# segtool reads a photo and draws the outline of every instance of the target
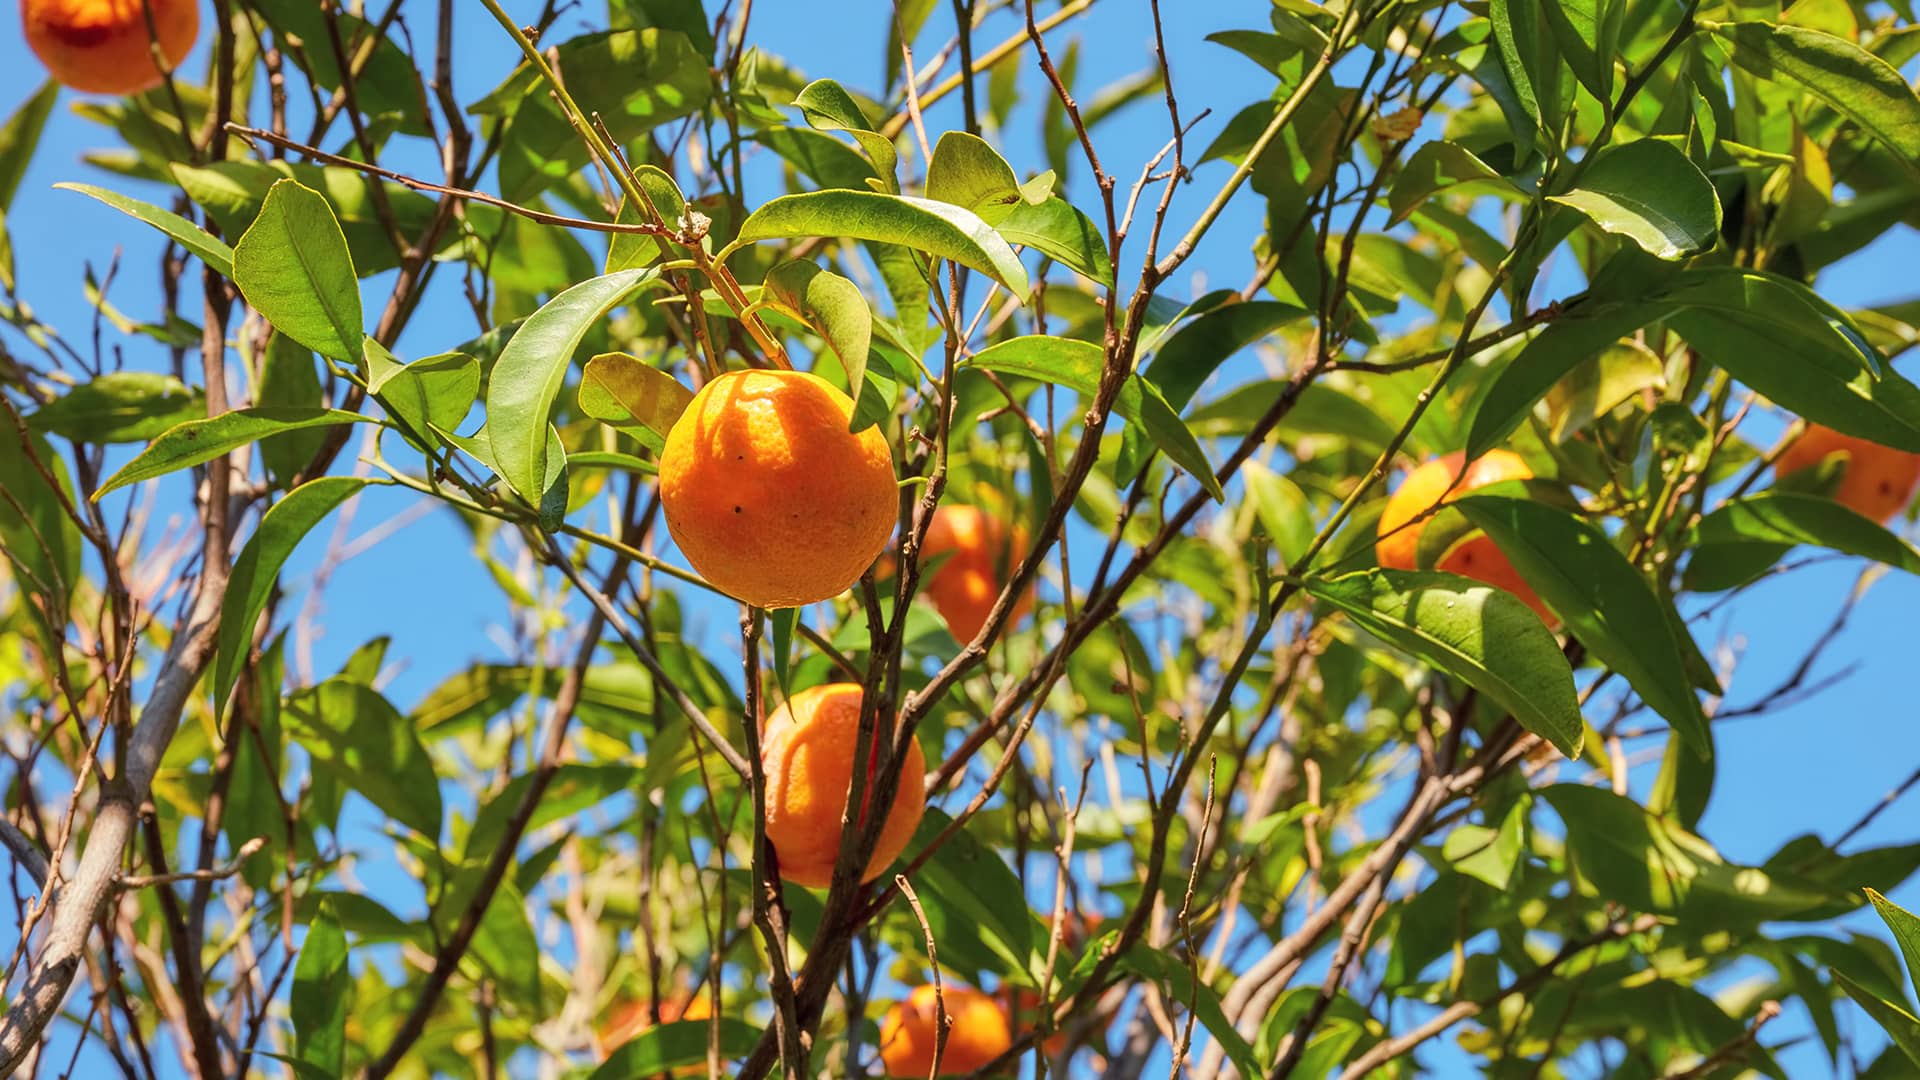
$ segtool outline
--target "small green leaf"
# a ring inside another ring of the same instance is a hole
[[[1712,25],[1713,33],[1731,45],[1733,63],[1760,78],[1799,86],[1827,103],[1909,162],[1920,162],[1920,98],[1892,65],[1843,38],[1796,26],[1755,21]]]
[[[1920,917],[1893,903],[1873,888],[1865,888],[1865,894],[1893,933],[1905,960],[1909,974],[1916,986],[1920,986]]]
[[[1388,192],[1388,203],[1391,213],[1389,224],[1396,225],[1404,221],[1432,196],[1461,185],[1474,184],[1471,193],[1490,191],[1509,198],[1518,198],[1521,193],[1517,188],[1465,147],[1447,141],[1433,141],[1422,145],[1399,169]]]
[[[742,243],[793,237],[844,237],[895,244],[953,261],[986,274],[1023,299],[1029,289],[1025,269],[1002,237],[970,211],[927,199],[849,190],[829,190],[778,197],[760,206],[741,225],[738,240]]]
[[[807,324],[829,344],[846,374],[849,396],[858,400],[865,375],[873,331],[873,315],[858,286],[843,276],[823,269],[809,260],[789,260],[770,269],[765,280],[765,298],[773,305]]]
[[[1834,501],[1814,495],[1771,490],[1729,502],[1710,513],[1694,527],[1692,544],[1717,546],[1726,544],[1811,545],[1865,558],[1911,573],[1920,574],[1920,552],[1881,525]]]
[[[1294,481],[1256,461],[1250,460],[1241,466],[1240,475],[1261,526],[1273,543],[1278,554],[1289,565],[1306,551],[1311,542],[1315,526],[1312,508],[1307,496]]]
[[[1614,547],[1604,532],[1581,518],[1539,501],[1475,494],[1451,504],[1487,533],[1541,598],[1600,662],[1618,672],[1703,757],[1712,752],[1705,734],[1706,722],[1682,659],[1682,646],[1675,638],[1677,620],[1670,618],[1645,578]]]
[[[634,170],[633,175],[637,185],[667,226],[673,227],[685,212],[685,199],[671,176],[656,166],[642,165]],[[611,236],[604,272],[609,274],[649,265],[662,253],[662,243],[653,237],[635,233],[616,233]],[[651,223],[652,219],[645,209],[623,198],[617,219],[622,224]]]
[[[295,965],[289,1008],[295,1032],[294,1057],[328,1076],[340,1076],[343,1070],[346,1045],[345,1027],[353,999],[353,982],[348,966],[348,944],[329,900],[324,900],[310,922]]]
[[[1098,390],[1105,356],[1100,346],[1077,340],[1035,335],[1016,338],[986,348],[966,362],[970,365],[992,371],[1029,377],[1072,389],[1091,402]],[[1224,495],[1199,443],[1156,387],[1135,375],[1127,378],[1114,400],[1113,411],[1131,423],[1139,424],[1167,456],[1201,481],[1216,500],[1224,501]]]
[[[898,194],[900,189],[897,177],[897,152],[889,139],[876,133],[865,109],[836,81],[821,79],[808,84],[796,95],[793,104],[799,108],[810,127],[820,132],[841,131],[852,136],[864,152],[882,188],[889,194]]]
[[[1888,1035],[1892,1041],[1915,1067],[1920,1067],[1920,1020],[1901,1003],[1889,1002],[1859,984],[1842,972],[1835,970],[1831,972],[1834,980]]]
[[[167,234],[221,275],[233,278],[235,253],[226,243],[208,233],[192,222],[172,212],[109,190],[86,184],[63,182],[53,186],[87,195],[150,225]]]
[[[1646,138],[1605,149],[1581,170],[1575,187],[1549,200],[1576,209],[1606,231],[1626,236],[1655,257],[1671,261],[1711,248],[1718,238],[1722,212],[1714,186],[1683,151],[1662,140]]]
[[[278,433],[312,427],[364,421],[366,417],[351,412],[331,409],[276,409],[252,408],[231,411],[216,417],[182,423],[168,430],[106,481],[95,495],[95,500],[119,488],[209,461],[237,448]]]
[[[666,436],[694,395],[670,375],[626,353],[599,354],[587,362],[577,396],[582,413],[630,431],[656,451],[662,448]]]
[[[635,293],[656,281],[655,271],[636,268],[594,278],[566,289],[529,317],[504,348],[491,373],[486,400],[487,425],[495,469],[527,503],[538,506],[549,480],[546,457],[552,409],[577,349],[589,331]]]
[[[296,546],[328,514],[363,488],[366,480],[355,477],[321,477],[294,489],[268,509],[234,564],[228,583],[218,638],[212,688],[216,710],[221,710],[239,675],[256,626],[272,594],[280,571]]]
[[[1560,0],[1540,6],[1561,53],[1576,77],[1599,101],[1611,105],[1614,63],[1617,52],[1621,19],[1627,6],[1624,0]]]
[[[1084,213],[1058,197],[1049,197],[1037,205],[1023,202],[1013,208],[998,224],[998,232],[1009,242],[1039,251],[1097,285],[1111,285],[1114,277],[1106,239],[1099,229]]]
[[[1025,204],[1017,178],[1009,165],[985,140],[967,132],[949,131],[939,138],[928,166],[925,189],[927,198],[957,206],[971,212],[991,226],[998,226],[1018,207]]]
[[[1502,891],[1507,889],[1521,853],[1530,798],[1523,797],[1515,801],[1497,828],[1469,824],[1457,826],[1447,837],[1443,846],[1443,856],[1458,872],[1476,878]]]
[[[379,693],[358,681],[337,677],[287,699],[283,715],[287,729],[310,754],[314,770],[359,793],[395,821],[429,838],[438,838],[443,817],[439,783],[430,758],[410,722]]]
[[[604,1062],[588,1076],[587,1080],[626,1080],[630,1078],[659,1075],[680,1067],[703,1066],[707,1063],[709,1024],[718,1023],[720,1030],[720,1055],[723,1061],[745,1057],[753,1051],[765,1029],[737,1018],[721,1017],[714,1020],[690,1020],[669,1022],[642,1032],[612,1052]]]
[[[280,180],[269,191],[259,215],[233,251],[233,278],[245,298],[284,334],[322,354],[352,363],[360,358],[363,335],[361,301],[351,255],[336,218],[325,197],[293,180]]]
[[[394,418],[404,424],[409,431],[424,438],[435,428],[452,430],[465,419],[479,393],[481,381],[480,363],[473,357],[457,352],[444,353],[403,364],[370,337],[366,342],[365,362],[368,370],[368,388]]]
[[[176,425],[205,415],[204,395],[170,376],[148,372],[108,372],[65,393],[28,416],[30,426],[37,430],[82,442],[105,444],[147,441]]]
[[[1570,758],[1577,756],[1584,728],[1569,666],[1553,635],[1524,603],[1506,592],[1445,573],[1381,569],[1305,582],[1307,593],[1345,613],[1367,631],[1415,657],[1469,683],[1509,711],[1529,731],[1539,734]]]

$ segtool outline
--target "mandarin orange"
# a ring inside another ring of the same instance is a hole
[[[1491,450],[1463,470],[1465,453],[1458,451],[1428,460],[1410,472],[1390,497],[1379,520],[1376,554],[1381,566],[1392,569],[1416,570],[1418,547],[1427,519],[1415,520],[1439,504],[1452,501],[1473,490],[1503,481],[1529,479],[1534,475],[1523,459],[1507,450]],[[1451,548],[1436,564],[1437,569],[1467,577],[1504,590],[1526,603],[1550,625],[1556,622],[1550,612],[1492,540],[1483,534],[1477,534]]]
[[[151,46],[157,41],[170,70],[194,47],[200,20],[198,0],[23,0],[21,10],[26,41],[59,83],[87,93],[129,95],[159,84],[164,72],[156,65]]]
[[[979,634],[1015,562],[1023,555],[1027,542],[1026,529],[1016,525],[1010,529],[999,518],[975,507],[963,505],[944,505],[936,509],[922,547],[922,559],[928,562],[941,560],[922,590],[947,622],[956,640],[966,644]],[[1032,606],[1032,594],[1026,590],[1017,598],[1007,625],[1017,622]]]
[[[1907,508],[1920,484],[1920,454],[1906,452],[1852,436],[1818,424],[1812,424],[1775,460],[1775,474],[1782,477],[1816,466],[1834,454],[1847,455],[1831,498],[1864,516],[1884,524]]]
[[[938,998],[931,984],[915,988],[905,1000],[892,1006],[883,1018],[879,1039],[880,1053],[889,1077],[928,1077],[933,1071],[941,999],[952,1022],[939,1063],[939,1075],[963,1075],[976,1071],[1011,1048],[1011,1033],[1005,1012],[995,1000],[977,989],[946,984]]]

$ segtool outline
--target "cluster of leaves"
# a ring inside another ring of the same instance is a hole
[[[1011,1053],[1058,1072],[1095,1058],[1127,1076],[1169,1056],[1196,1075],[1417,1075],[1426,1041],[1450,1032],[1488,1075],[1538,1075],[1596,1051],[1610,1075],[1785,1075],[1761,1026],[1792,999],[1835,1064],[1877,1041],[1844,1038],[1834,1003],[1850,996],[1893,1038],[1866,1076],[1910,1075],[1920,1056],[1901,965],[1920,977],[1920,922],[1883,898],[1920,868],[1920,844],[1851,851],[1809,834],[1740,866],[1700,835],[1725,719],[1793,702],[1813,666],[1733,709],[1696,617],[1793,568],[1803,546],[1920,573],[1920,550],[1832,499],[1833,470],[1768,484],[1770,413],[1920,453],[1920,392],[1891,362],[1920,340],[1913,305],[1844,311],[1811,287],[1818,273],[1920,214],[1920,102],[1901,73],[1920,53],[1912,11],[1844,0],[1276,0],[1263,26],[1215,34],[1207,56],[1271,73],[1273,94],[1202,130],[1161,37],[1147,74],[1076,99],[1075,2],[1040,14],[961,2],[956,42],[930,74],[906,64],[936,5],[901,2],[878,96],[804,76],[689,0],[614,0],[606,29],[564,37],[551,4],[529,35],[497,5],[394,4],[374,20],[298,0],[233,0],[204,78],[75,109],[119,141],[87,159],[112,182],[63,184],[163,234],[164,307],[150,323],[123,314],[89,278],[89,304],[138,357],[65,338],[18,295],[10,246],[0,265],[17,350],[0,357],[0,550],[8,570],[0,690],[22,716],[4,838],[26,874],[0,1062],[12,1067],[45,1036],[83,953],[104,992],[66,1016],[130,1076],[151,1074],[150,1042],[169,1038],[202,1074],[246,1073],[266,1053],[300,1076],[483,1075],[520,1054],[608,1078],[705,1065],[729,1075],[870,1075],[880,1006],[928,972],[1029,1000]],[[701,614],[731,606],[661,548],[654,462],[690,388],[724,367],[794,363],[837,382],[893,445],[905,484],[898,558],[839,601],[744,619],[738,645],[703,631]],[[380,489],[455,512],[512,612],[511,656],[454,672],[409,709],[385,693],[386,638],[315,674],[284,571],[344,505]],[[784,890],[770,873],[747,756],[767,701],[828,679],[866,683],[875,720],[926,751],[931,805],[894,881]],[[915,597],[917,541],[943,498],[1027,525],[994,618],[968,643]],[[1381,569],[1373,547],[1393,465],[1495,447],[1519,453],[1540,479],[1482,489],[1425,515],[1416,570]],[[454,8],[519,44],[525,58],[470,104],[452,93]],[[1165,116],[1167,146],[1130,189],[1094,150],[1111,117]],[[0,128],[0,209],[9,205],[56,99],[50,84]],[[1488,537],[1554,615],[1434,566]],[[398,345],[433,285],[474,322],[403,358]],[[1242,288],[1170,296],[1200,247],[1250,272]],[[1830,925],[1872,900],[1902,949]],[[1044,159],[1013,165],[995,145],[1037,122]],[[148,531],[162,497],[199,523],[187,540]],[[599,1019],[639,1000],[653,1023],[611,1041]],[[384,166],[426,147],[446,172],[431,182]],[[1213,229],[1227,206],[1258,212],[1252,244]],[[361,881],[389,856],[418,899]],[[669,1022],[698,993],[719,1019]],[[1009,617],[1036,580],[1034,615]]]

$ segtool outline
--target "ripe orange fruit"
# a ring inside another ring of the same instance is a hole
[[[200,17],[197,0],[23,0],[21,9],[26,41],[57,81],[73,89],[94,94],[128,95],[159,84],[164,74],[155,63],[150,46],[157,39],[171,69],[190,51],[197,37]],[[152,24],[147,23],[150,3]]]
[[[1406,524],[1433,508],[1437,502],[1449,502],[1473,490],[1504,481],[1532,478],[1532,471],[1518,455],[1495,448],[1471,464],[1461,478],[1465,452],[1458,451],[1426,461],[1412,471],[1390,497],[1379,521],[1376,553],[1381,567],[1408,570],[1417,569],[1417,551],[1426,520]],[[1490,538],[1478,533],[1453,548],[1436,565],[1437,569],[1467,577],[1509,592],[1529,606],[1551,625],[1554,617]]]
[[[923,544],[922,560],[943,559],[922,588],[957,640],[966,644],[979,634],[1013,566],[1025,551],[1027,540],[1026,530],[1016,524],[1011,530],[1000,519],[975,507],[962,505],[943,505],[936,509]],[[1008,626],[1017,621],[1033,606],[1030,591],[1017,598]]]
[[[1778,477],[1816,466],[1835,453],[1847,454],[1833,499],[1868,518],[1884,523],[1902,512],[1911,501],[1920,482],[1920,454],[1906,452],[1847,435],[1820,425],[1810,423],[1804,433],[1782,453],[1773,466]]]
[[[596,1051],[602,1059],[652,1026],[650,1003],[647,999],[623,998],[614,1003],[596,1026],[594,1034]],[[681,1020],[694,1021],[710,1019],[712,1013],[711,1000],[704,991],[684,1003],[669,1002],[661,1006],[662,1023],[670,1023]]]
[[[863,692],[859,685],[842,683],[819,685],[796,693],[768,719],[761,755],[766,777],[766,832],[777,853],[783,882],[814,888],[829,888],[841,834],[840,819],[851,786]],[[861,880],[872,881],[902,852],[917,828],[924,812],[925,759],[917,743],[909,743],[896,794]],[[871,805],[875,757],[870,754],[861,821]],[[889,737],[884,724],[876,728],[876,737]]]
[[[1011,1048],[1011,1033],[1007,1019],[999,1004],[982,992],[962,986],[944,985],[941,996],[947,1015],[953,1019],[940,1062],[940,1075],[965,1075],[981,1068]],[[890,1077],[927,1077],[932,1071],[937,1034],[938,1010],[934,987],[928,985],[915,988],[905,1000],[891,1007],[883,1019],[879,1039],[880,1054]]]
[[[877,426],[855,434],[847,431],[853,402],[828,382],[808,372],[749,370],[723,374],[703,387],[671,428],[660,459],[660,497],[670,533],[693,567],[715,586],[742,601],[763,608],[794,607],[828,599],[846,590],[874,561],[895,529],[899,493],[891,453]]]

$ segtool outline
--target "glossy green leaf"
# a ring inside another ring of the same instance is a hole
[[[895,244],[946,259],[981,272],[1004,285],[1022,300],[1029,289],[1025,270],[1005,240],[975,214],[947,204],[913,197],[847,190],[831,190],[784,196],[765,202],[741,224],[739,242],[798,237],[844,237]]]
[[[274,409],[313,409],[324,407],[323,393],[312,352],[283,333],[274,333],[261,360],[255,403],[256,407]],[[311,428],[270,436],[261,440],[259,453],[272,481],[283,488],[313,460],[326,436],[324,431]]]
[[[382,695],[358,681],[337,677],[288,698],[282,716],[287,730],[308,751],[315,771],[361,794],[391,819],[429,838],[437,838],[441,829],[442,805],[438,780],[430,758],[412,726]]]
[[[1798,26],[1753,21],[1712,25],[1713,33],[1731,46],[1733,63],[1760,78],[1796,85],[1826,102],[1909,162],[1920,162],[1920,99],[1894,66],[1843,38]]]
[[[956,206],[969,211],[991,226],[998,226],[1019,206],[1024,205],[1017,178],[1011,167],[984,139],[964,131],[948,131],[939,138],[928,165],[925,189],[927,198]]]
[[[1692,531],[1694,545],[1756,544],[1773,545],[1811,545],[1873,560],[1910,573],[1920,574],[1920,552],[1881,525],[1834,501],[1813,495],[1782,491],[1770,491],[1744,497],[1721,506],[1701,520]],[[1712,547],[1698,548],[1696,558]]]
[[[1916,986],[1920,986],[1920,917],[1893,903],[1875,889],[1867,888],[1864,892],[1893,934],[1905,961],[1909,975]]]
[[[1520,191],[1466,147],[1448,141],[1433,141],[1424,144],[1399,168],[1388,191],[1389,224],[1398,224],[1404,221],[1432,196],[1465,184],[1475,184],[1468,192],[1493,191],[1508,197],[1519,197]]]
[[[348,945],[330,901],[323,900],[317,913],[309,923],[295,965],[289,1009],[294,1028],[294,1057],[329,1076],[342,1075],[346,1045],[345,1029],[353,998],[353,983],[348,967]]]
[[[859,144],[883,190],[889,194],[898,194],[900,189],[896,174],[898,155],[891,140],[877,133],[865,109],[838,82],[822,78],[808,84],[799,91],[792,103],[799,108],[810,127],[821,132],[838,131],[847,133]]]
[[[429,135],[426,96],[419,72],[405,51],[389,36],[372,37],[378,32],[365,18],[347,11],[328,12],[307,0],[254,0],[255,9],[277,30],[300,41],[304,47],[290,52],[289,58],[330,94],[342,85],[343,66],[333,48],[326,21],[334,20],[349,64],[355,62],[372,38],[371,52],[357,70],[353,87],[359,107],[370,115],[393,113],[400,118],[399,130],[411,135]]]
[[[172,212],[94,185],[62,181],[54,187],[84,194],[150,225],[171,237],[221,275],[231,278],[234,273],[235,252],[223,241],[211,235],[192,222]]]
[[[1920,1020],[1904,1004],[1888,1001],[1860,985],[1838,970],[1832,972],[1834,981],[1885,1031],[1893,1043],[1909,1060],[1914,1068],[1920,1068]]]
[[[1014,338],[986,348],[967,361],[968,365],[1002,373],[1019,375],[1070,388],[1091,402],[1099,388],[1105,354],[1098,344],[1040,335]],[[1224,501],[1224,496],[1199,443],[1156,387],[1136,375],[1127,378],[1114,400],[1113,411],[1131,423],[1140,424],[1162,452],[1201,481],[1216,499]]]
[[[789,260],[770,269],[765,280],[765,298],[779,309],[807,324],[825,340],[838,358],[847,377],[849,396],[858,400],[866,372],[873,331],[873,314],[858,286],[845,277],[822,268],[808,260]]]
[[[631,1078],[658,1075],[679,1067],[703,1066],[707,1063],[709,1024],[718,1022],[720,1030],[720,1054],[723,1061],[744,1057],[753,1051],[766,1028],[737,1018],[721,1017],[717,1021],[693,1020],[668,1022],[639,1034],[612,1052],[605,1061],[588,1076],[588,1080],[627,1080]]]
[[[1544,737],[1569,758],[1577,756],[1584,730],[1570,669],[1554,636],[1525,604],[1508,593],[1446,573],[1380,569],[1330,578],[1311,578],[1304,583],[1307,593],[1348,615],[1365,630],[1413,656],[1469,683],[1510,712],[1526,729]]]
[[[1241,478],[1262,528],[1273,543],[1276,551],[1289,565],[1304,553],[1310,545],[1315,528],[1313,511],[1307,496],[1294,481],[1256,461],[1250,460],[1239,469]]]
[[[1482,396],[1471,423],[1465,452],[1471,460],[1502,444],[1525,420],[1539,400],[1575,368],[1662,315],[1664,308],[1653,302],[1632,303],[1583,305],[1576,312],[1556,321],[1527,342],[1519,354],[1497,374]]]
[[[427,357],[403,364],[377,342],[367,339],[365,360],[368,372],[368,388],[391,414],[412,432],[424,436],[435,428],[451,430],[464,420],[477,397],[481,382],[480,362],[464,353],[454,352]]]
[[[582,413],[630,431],[656,451],[662,448],[667,434],[693,398],[693,393],[667,373],[623,352],[595,356],[587,362],[581,381],[578,400]]]
[[[999,854],[963,830],[952,835],[916,873],[914,880],[924,905],[939,908],[946,925],[966,924],[999,961],[992,969],[1023,984],[1031,984],[1030,958],[1037,947],[1044,947],[1033,938],[1034,921],[1018,879]],[[928,807],[913,840],[907,845],[905,858],[912,859],[951,823],[951,817],[936,807]]]
[[[169,429],[107,480],[95,495],[96,499],[119,488],[207,462],[241,446],[278,433],[312,427],[357,422],[367,419],[359,414],[333,409],[272,409],[252,408],[231,411],[216,417],[183,423]]]
[[[1705,734],[1706,721],[1681,658],[1682,645],[1675,638],[1675,624],[1644,577],[1616,550],[1604,532],[1573,514],[1534,500],[1475,494],[1451,504],[1489,535],[1533,589],[1599,661],[1622,675],[1655,711],[1668,720],[1696,752],[1704,757],[1712,751]]]
[[[1646,138],[1607,148],[1583,167],[1573,188],[1550,197],[1550,201],[1576,209],[1607,232],[1623,235],[1657,258],[1673,261],[1712,247],[1719,236],[1721,208],[1714,186],[1683,151],[1662,140]]]
[[[242,293],[280,332],[327,356],[351,362],[359,360],[363,336],[361,301],[351,255],[334,213],[323,196],[295,181],[282,179],[272,186],[259,214],[233,251],[233,278]]]
[[[640,289],[655,281],[653,270],[630,269],[584,281],[559,294],[528,318],[503,350],[491,373],[486,400],[487,425],[495,469],[521,497],[537,507],[548,485],[547,447],[552,409],[579,346],[587,333]]]
[[[67,392],[29,415],[29,425],[36,430],[82,442],[105,444],[148,441],[174,425],[205,415],[204,395],[170,376],[151,372],[108,372]]]
[[[1621,22],[1628,5],[1624,0],[1560,0],[1540,5],[1542,13],[1564,58],[1578,80],[1600,101],[1611,103],[1613,85],[1613,67],[1618,51]]]
[[[1020,202],[998,224],[998,232],[1008,242],[1038,251],[1098,285],[1110,285],[1115,279],[1105,236],[1088,216],[1056,195],[1037,205]]]
[[[357,477],[321,477],[296,488],[269,508],[235,562],[228,583],[217,644],[212,690],[216,708],[222,708],[243,666],[258,622],[275,588],[279,573],[299,542],[334,509],[365,487],[365,480]]]

